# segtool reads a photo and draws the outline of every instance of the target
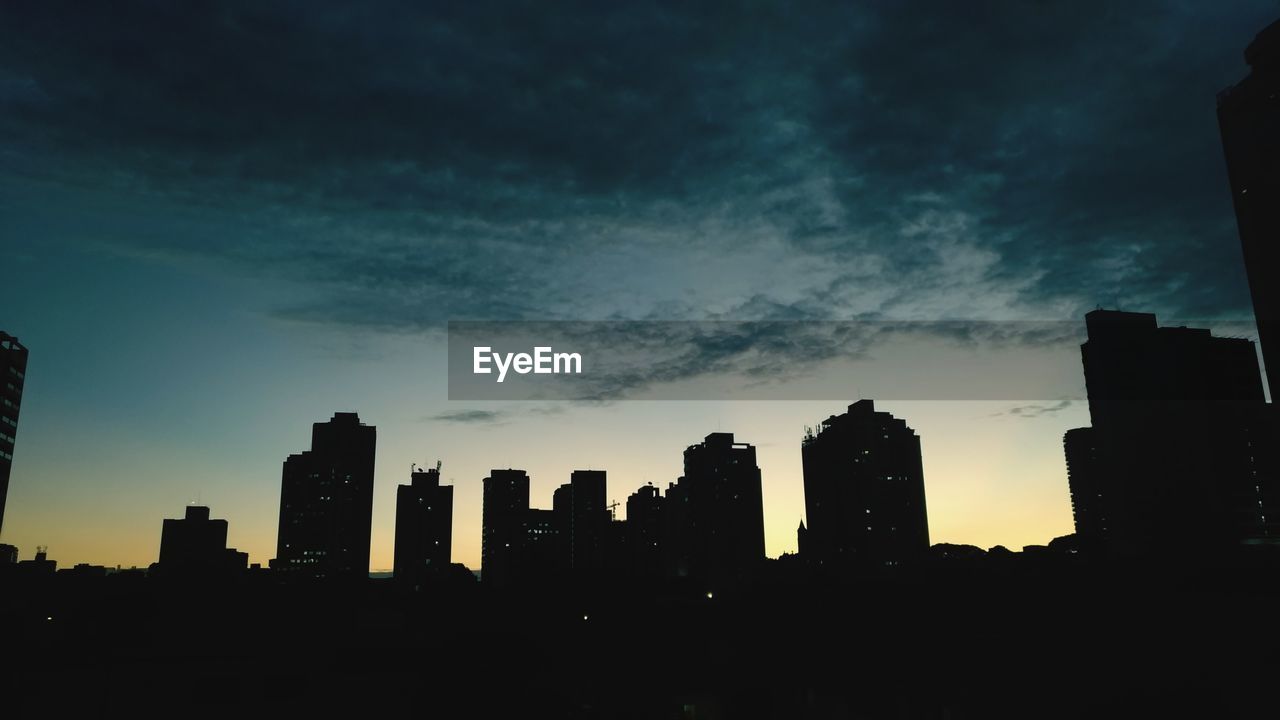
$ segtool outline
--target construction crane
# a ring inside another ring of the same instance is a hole
[[[611,520],[616,520],[616,508],[619,507],[619,504],[615,499],[612,503],[606,506],[610,513]]]

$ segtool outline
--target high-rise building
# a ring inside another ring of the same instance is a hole
[[[482,534],[482,553],[481,578],[484,583],[493,587],[504,587],[517,583],[527,526],[530,494],[530,480],[525,470],[509,469],[493,469],[483,482]]]
[[[439,468],[412,471],[410,484],[398,486],[397,493],[394,557],[394,577],[398,580],[417,582],[429,576],[440,576],[450,569],[453,504],[453,486],[441,486]]]
[[[713,585],[740,580],[753,572],[765,558],[761,477],[754,446],[735,442],[733,433],[711,433],[701,444],[690,446],[684,452],[684,474],[669,490],[664,502],[664,536],[667,540],[668,573],[673,576],[693,578]]]
[[[1095,428],[1090,427],[1070,429],[1064,434],[1063,443],[1066,460],[1069,489],[1076,535],[1093,540],[1105,540],[1108,530],[1108,525],[1106,504],[1110,499],[1104,495],[1106,488],[1101,479],[1102,468],[1099,461],[1098,445]]]
[[[895,565],[921,556],[929,548],[929,540],[920,439],[906,423],[887,412],[876,412],[872,399],[863,399],[849,406],[846,413],[826,419],[816,433],[809,431],[802,442],[802,455],[806,514],[805,553],[815,562],[839,565]]]
[[[1250,74],[1236,85],[1218,94],[1218,117],[1239,231],[1265,363],[1270,377],[1280,379],[1280,316],[1278,312],[1280,278],[1277,274],[1280,248],[1280,139],[1280,20],[1261,31],[1244,52],[1244,59],[1251,68]],[[1280,383],[1273,379],[1271,383],[1274,396]]]
[[[575,470],[571,474],[567,532],[568,536],[569,566],[575,573],[594,573],[603,569],[604,559],[605,535],[611,519],[606,505],[607,483],[606,470]]]
[[[1154,314],[1096,310],[1086,314],[1088,338],[1081,348],[1091,420],[1089,432],[1074,431],[1066,440],[1078,531],[1083,535],[1100,535],[1111,549],[1126,555],[1170,552],[1183,555],[1217,552],[1245,542],[1256,542],[1279,536],[1280,496],[1277,491],[1274,414],[1265,400],[1254,343],[1248,339],[1216,337],[1207,329],[1158,326]]]
[[[210,519],[210,508],[203,506],[190,505],[186,507],[184,519],[164,519],[163,524],[158,569],[166,574],[212,574],[243,570],[247,567],[247,554],[227,547],[228,524],[225,519]]]
[[[662,548],[663,498],[658,489],[651,484],[640,488],[627,499],[625,529],[627,554],[631,560],[630,573],[637,578],[655,580],[662,576]]]
[[[2,533],[6,502],[13,460],[18,422],[27,365],[28,350],[14,337],[0,331],[0,533]]]
[[[361,423],[356,413],[336,413],[330,421],[313,425],[311,449],[288,457],[283,466],[278,545],[274,568],[315,577],[359,579],[368,577],[372,513],[376,428]]]

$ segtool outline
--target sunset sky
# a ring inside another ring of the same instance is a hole
[[[683,448],[718,430],[758,446],[769,556],[792,551],[803,508],[799,442],[805,429],[857,399],[840,387],[829,401],[458,402],[447,399],[445,325],[448,320],[1077,320],[1098,305],[1216,323],[1252,318],[1215,115],[1215,93],[1244,77],[1243,46],[1278,14],[1275,2],[1054,2],[657,4],[640,11],[612,3],[573,3],[547,13],[545,3],[388,4],[252,3],[5,3],[0,16],[0,326],[31,349],[3,537],[27,558],[42,544],[60,564],[147,565],[157,559],[162,521],[197,500],[230,523],[229,542],[263,564],[274,555],[282,460],[308,447],[311,424],[347,410],[379,428],[371,568],[391,567],[395,489],[414,464],[442,463],[455,492],[454,560],[479,568],[481,478],[498,466],[529,470],[535,506],[550,507],[552,489],[582,467],[608,470],[610,500],[678,478]],[[1088,406],[1055,390],[1044,397],[981,401],[879,400],[921,434],[931,541],[1020,547],[1072,532],[1061,434],[1088,421]],[[1076,347],[1056,349],[1073,396],[1084,394]]]

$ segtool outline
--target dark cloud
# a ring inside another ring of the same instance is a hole
[[[498,411],[467,409],[440,413],[426,419],[435,422],[442,422],[468,424],[498,424],[506,418],[506,413]]]
[[[999,415],[1007,414],[1013,416],[1025,418],[1034,418],[1046,415],[1052,415],[1069,408],[1075,403],[1071,400],[1061,400],[1056,403],[1047,405],[1043,404],[1030,404],[1011,407],[1006,412],[994,414]]]
[[[1273,3],[984,2],[971,3],[690,4],[542,3],[6,3],[0,13],[0,142],[9,188],[23,187],[25,213],[77,211],[85,196],[104,195],[117,215],[84,227],[122,251],[290,281],[306,291],[272,309],[279,317],[416,333],[450,318],[851,319],[1069,319],[1100,303],[1198,317],[1247,316],[1248,301],[1214,118],[1214,93],[1245,74],[1240,50],[1276,13]],[[200,211],[183,232],[140,232],[163,207]],[[742,348],[710,345],[703,365]]]

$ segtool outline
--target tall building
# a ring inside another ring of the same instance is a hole
[[[313,424],[311,449],[288,457],[283,466],[277,557],[272,566],[279,570],[315,577],[360,579],[368,576],[371,531],[376,433],[376,428],[361,423],[357,414],[339,412],[329,422]]]
[[[911,428],[888,412],[876,412],[873,401],[867,398],[850,405],[846,413],[826,419],[816,433],[810,431],[801,442],[806,514],[805,553],[816,562],[836,564],[893,565],[916,558],[928,550],[929,540],[920,439]]]
[[[1250,74],[1236,85],[1218,94],[1218,118],[1242,247],[1265,362],[1270,376],[1280,378],[1280,318],[1277,314],[1277,295],[1280,236],[1280,138],[1280,20],[1263,29],[1244,51],[1244,59],[1251,68]],[[1272,380],[1273,396],[1280,383]]]
[[[16,338],[0,331],[0,533],[2,533],[6,502],[13,460],[18,422],[27,365],[28,351]]]
[[[750,575],[765,558],[761,477],[754,446],[735,442],[733,433],[711,433],[702,443],[688,447],[684,454],[684,475],[670,487],[664,502],[664,536],[667,540],[668,573],[673,576],[693,578],[713,585],[739,580]]]
[[[569,566],[575,573],[593,573],[603,569],[605,553],[605,535],[611,519],[606,504],[607,485],[606,472],[602,470],[576,470],[571,473],[569,487],[569,507],[567,515]]]
[[[1093,540],[1104,540],[1108,531],[1107,509],[1106,504],[1110,499],[1104,495],[1106,488],[1101,479],[1101,469],[1096,432],[1092,426],[1068,430],[1064,435],[1063,440],[1073,517],[1076,535]]]
[[[166,574],[213,574],[245,569],[247,565],[247,554],[227,547],[228,524],[225,519],[210,519],[210,508],[203,506],[190,505],[186,507],[184,519],[165,519],[163,523],[158,568]]]
[[[626,536],[625,544],[631,565],[629,571],[634,577],[653,580],[660,578],[662,574],[662,548],[663,498],[658,489],[651,484],[640,488],[627,499],[625,528]]]
[[[431,575],[438,576],[450,569],[453,504],[453,487],[440,485],[440,473],[438,468],[411,471],[410,485],[399,485],[397,492],[394,556],[394,578],[415,583]]]
[[[1095,309],[1086,315],[1088,339],[1081,347],[1092,429],[1072,432],[1065,440],[1078,533],[1102,537],[1110,548],[1123,554],[1173,553],[1182,555],[1218,552],[1240,544],[1276,538],[1280,529],[1280,495],[1277,491],[1274,414],[1265,399],[1254,343],[1246,339],[1215,337],[1206,328],[1158,327],[1155,315]]]
[[[527,530],[526,524],[529,519],[530,481],[526,471],[514,469],[493,469],[483,482],[481,579],[485,584],[495,587],[510,586],[518,581],[522,551]]]

